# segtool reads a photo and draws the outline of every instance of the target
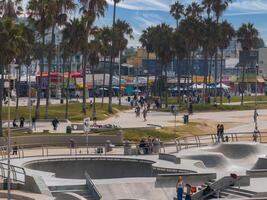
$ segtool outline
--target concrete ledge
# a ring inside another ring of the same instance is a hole
[[[87,199],[79,195],[74,193],[69,193],[69,192],[67,193],[62,193],[58,195],[57,196],[55,200],[64,200],[62,199],[67,200],[85,200]]]
[[[45,145],[49,146],[49,145],[53,146],[57,145],[58,146],[68,146],[69,144],[69,140],[72,139],[74,140],[76,144],[85,144],[86,139],[86,135],[69,135],[65,134],[67,135],[57,135],[53,136],[47,135],[39,135],[33,136],[35,135],[28,136],[12,137],[11,140],[11,144],[17,143],[17,145],[19,145],[25,148],[29,147],[33,147]],[[112,144],[123,144],[123,136],[120,134],[114,136],[90,135],[88,137],[89,144],[105,144],[107,140],[110,140]],[[6,144],[6,139],[4,138],[0,138],[0,146],[5,146]]]
[[[247,170],[246,173],[247,175],[253,178],[262,177],[267,177],[267,169],[254,169],[250,170]]]
[[[209,180],[217,179],[216,178],[216,173],[180,173],[178,174],[158,174],[156,178],[156,186],[175,187],[175,185],[177,181],[179,176],[182,176],[183,179],[186,183],[194,185],[200,185]]]
[[[181,163],[181,159],[177,157],[174,155],[169,154],[165,154],[161,153],[160,155],[159,153],[159,159],[162,160],[168,161],[172,162],[176,164],[180,164]]]

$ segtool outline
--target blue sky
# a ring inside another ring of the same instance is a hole
[[[138,43],[138,39],[143,29],[149,26],[154,25],[165,22],[175,27],[175,22],[173,18],[169,14],[170,5],[176,1],[174,0],[123,0],[119,5],[118,3],[117,17],[125,20],[129,22],[133,28],[134,32],[135,40],[130,41],[129,45],[135,46],[139,45]],[[243,23],[252,22],[255,26],[260,32],[261,36],[265,41],[266,45],[267,43],[267,0],[233,0],[233,4],[230,4],[229,9],[224,14],[223,18],[228,20],[236,29]],[[107,25],[111,25],[112,19],[112,14],[113,10],[112,8],[113,0],[107,0],[110,5],[105,17],[98,20],[96,24],[100,26]],[[194,1],[200,2],[200,0],[180,0],[180,2],[184,4],[188,4]],[[28,1],[25,0],[24,4]]]

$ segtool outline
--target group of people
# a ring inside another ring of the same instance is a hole
[[[139,154],[146,154],[159,153],[160,145],[160,139],[158,138],[154,138],[150,136],[147,138],[142,138],[139,143]]]
[[[183,195],[185,192],[185,200],[191,200],[192,190],[192,186],[189,184],[185,184],[182,177],[180,176],[179,175],[178,180],[176,186],[177,196],[177,200],[183,200]]]
[[[223,142],[228,142],[228,136],[224,137],[224,125],[222,124],[218,124],[217,127],[217,141],[218,143]]]
[[[25,119],[22,115],[19,120],[20,122],[18,127],[17,121],[17,119],[16,117],[13,121],[13,127],[15,128],[19,127],[22,128],[23,128],[25,123]]]

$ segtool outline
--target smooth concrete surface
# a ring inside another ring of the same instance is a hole
[[[57,196],[55,200],[89,200],[79,195],[74,193],[68,192],[69,193],[64,193],[57,195]]]
[[[153,162],[152,168],[161,168],[166,170],[170,173],[177,169],[187,171],[193,171],[193,173],[216,173],[218,179],[225,176],[228,176],[232,173],[236,173],[239,177],[245,175],[247,171],[252,169],[258,161],[261,165],[265,166],[264,162],[259,158],[264,158],[267,153],[265,144],[244,142],[242,143],[228,143],[215,145],[206,147],[187,149],[183,150],[178,153],[170,154],[181,159],[181,163],[177,164],[173,162],[159,159],[158,155],[151,155],[147,156],[143,155],[137,156],[79,156],[67,157],[61,156],[50,158],[41,157],[18,159],[12,160],[12,164],[22,166],[32,163],[37,163],[42,164],[42,162],[47,163],[49,160],[58,162],[62,159],[68,160],[70,166],[72,163],[69,159],[103,159],[104,162],[100,165],[107,165],[108,169],[110,164],[107,158],[119,161],[119,159],[136,159],[145,160],[148,162]],[[175,195],[175,178],[173,178],[172,183],[168,182],[165,184],[156,185],[156,177],[118,177],[114,179],[111,177],[107,179],[93,179],[93,181],[102,196],[104,200],[133,199],[160,200],[171,200]],[[48,186],[85,184],[84,179],[69,179],[68,177],[62,178],[58,178],[55,171],[52,172],[38,171],[43,168],[39,166],[39,170],[35,170],[26,168],[26,173],[31,174],[37,174],[43,177],[44,181]],[[252,178],[250,181],[250,186],[243,187],[241,188],[257,192],[267,192],[266,185],[267,183],[266,178]],[[69,173],[75,173],[81,169],[80,165],[88,165],[86,164],[80,164],[78,169],[74,164],[74,170],[70,171],[73,167],[69,166]],[[116,171],[125,170],[129,164],[124,163],[121,168],[121,163],[117,166]],[[132,162],[130,165],[134,166],[132,169],[130,166],[129,170],[133,170],[135,167],[135,172],[143,169],[142,166],[135,166]],[[58,169],[51,169],[51,170],[58,170],[59,174],[61,169],[63,174],[66,172],[62,163],[60,163]],[[202,183],[194,178],[192,185],[198,185]],[[96,162],[92,164],[98,169],[98,165]],[[109,175],[114,169],[111,170],[107,169]],[[57,168],[57,164],[52,166]],[[144,168],[143,172],[148,170]]]

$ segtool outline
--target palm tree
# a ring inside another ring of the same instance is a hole
[[[16,60],[17,60],[18,68],[18,78],[16,86],[16,110],[15,108],[16,115],[17,117],[19,104],[20,88],[20,83],[21,71],[21,67],[24,63],[25,66],[29,66],[31,63],[31,56],[33,55],[34,37],[34,31],[24,24],[18,24],[18,27],[21,31],[21,35],[23,38],[23,42],[20,43],[18,47],[19,49],[18,54]]]
[[[66,97],[65,117],[67,119],[69,115],[68,108],[69,104],[69,100],[70,92],[69,94],[70,86],[70,81],[71,65],[72,57],[77,53],[80,51],[83,51],[84,40],[85,41],[87,37],[86,36],[85,21],[84,19],[78,20],[80,19],[72,19],[74,20],[70,20],[70,22],[66,24],[65,28],[63,30],[63,50],[66,51],[67,57],[69,57],[68,70],[68,76],[67,81],[66,94],[65,99]]]
[[[36,104],[35,115],[36,119],[39,119],[40,115],[40,101],[41,97],[43,76],[44,66],[44,59],[46,52],[45,50],[46,46],[45,35],[46,37],[46,29],[51,26],[51,20],[48,19],[49,8],[48,6],[49,0],[30,0],[27,5],[27,8],[28,18],[30,22],[34,27],[38,34],[36,38],[37,41],[40,41],[40,44],[38,45],[40,49],[40,76],[38,80],[37,95],[37,100]]]
[[[161,65],[161,76],[164,83],[164,84],[163,88],[161,83],[160,86],[161,86],[160,91],[165,91],[165,102],[166,108],[168,105],[168,92],[167,73],[167,66],[171,61],[173,52],[171,47],[172,39],[172,33],[173,29],[168,25],[164,23],[163,24],[157,25],[155,28],[153,46],[154,51],[155,49],[155,53],[159,60]],[[165,72],[165,76],[163,76],[163,71]],[[160,97],[162,97],[162,93],[160,93]]]
[[[115,24],[115,35],[114,44],[115,56],[119,56],[120,60],[121,58],[120,54],[124,51],[128,44],[128,42],[127,38],[128,38],[132,39],[133,37],[132,32],[133,34],[133,30],[130,26],[126,21],[118,20],[117,20]],[[119,105],[121,105],[121,73],[119,73]],[[121,59],[119,62],[119,65],[121,65]],[[118,67],[121,68],[121,66]]]
[[[180,31],[180,27],[178,27],[178,29],[176,28],[173,34],[172,44],[172,48],[174,52],[174,55],[176,55],[176,59],[177,63],[176,62],[177,67],[176,71],[177,77],[177,93],[178,91],[177,98],[177,102],[180,106],[181,101],[181,97],[180,99],[181,93],[181,69],[180,62],[178,61],[185,59],[187,55],[185,47],[185,42],[184,38],[181,33]]]
[[[105,11],[107,8],[107,1],[105,0],[80,0],[81,5],[81,9],[80,9],[83,14],[83,17],[86,22],[86,34],[87,38],[85,42],[87,45],[89,36],[92,35],[92,26],[97,17],[99,17],[104,16],[105,12]],[[86,67],[88,55],[88,51],[89,50],[85,48],[83,52],[83,102],[82,111],[85,115],[86,113]],[[88,48],[88,44],[87,47]]]
[[[46,92],[46,102],[45,117],[47,120],[48,116],[48,110],[50,95],[50,90],[51,76],[52,59],[54,58],[55,46],[55,27],[58,25],[64,25],[65,22],[66,24],[67,18],[67,14],[75,9],[75,5],[73,1],[74,0],[56,0],[54,1],[49,1],[47,6],[50,8],[48,15],[48,19],[50,20],[51,24],[51,40],[49,45],[48,58],[47,56],[48,64],[48,82]]]
[[[5,18],[0,20],[0,44],[1,42],[0,49],[0,66],[1,72],[0,93],[0,102],[1,100],[0,107],[0,135],[3,136],[2,123],[2,105],[4,86],[4,75],[5,71],[8,71],[8,67],[10,63],[14,61],[14,59],[20,53],[21,49],[19,49],[24,43],[25,42],[23,37],[22,36],[22,30],[15,23],[12,19],[8,18]]]
[[[183,48],[179,46],[182,45],[183,42],[181,38],[182,38],[179,29],[179,21],[185,14],[185,12],[184,5],[180,4],[179,1],[178,1],[171,5],[170,15],[171,14],[176,21],[176,29],[173,36],[174,41],[173,42],[173,46],[175,50],[175,52],[177,63],[177,87],[178,91],[177,98],[177,103],[180,104],[180,94],[181,83],[180,85],[181,77],[181,71],[179,65],[179,59],[182,59],[184,54],[181,50]]]
[[[219,24],[219,19],[222,15],[223,13],[227,8],[232,1],[233,0],[214,0],[212,5],[212,9],[215,15],[216,19],[217,27]],[[215,85],[217,85],[217,62],[218,52],[216,49],[215,56]],[[216,104],[217,91],[217,87],[215,87],[215,97],[214,101]],[[218,48],[218,45],[217,46]]]
[[[178,28],[179,24],[179,20],[181,19],[184,14],[184,5],[180,4],[179,1],[176,1],[175,3],[171,5],[170,13],[172,16],[176,21],[176,28]]]
[[[207,15],[209,20],[211,17],[212,7],[214,0],[203,0],[202,3],[204,9],[206,9]]]
[[[142,34],[139,39],[139,40],[142,45],[142,47],[146,49],[147,56],[147,60],[149,60],[149,55],[154,52],[153,46],[152,35],[152,29],[153,28],[149,27],[145,30],[143,30]],[[149,69],[147,65],[147,84],[146,88],[147,92],[147,97],[149,94]]]
[[[249,51],[256,46],[259,35],[259,33],[257,29],[255,28],[253,24],[249,23],[247,24],[242,24],[240,28],[238,29],[237,34],[238,40],[241,44],[243,51]],[[248,63],[244,64],[243,63],[242,69],[243,67],[242,74],[242,82],[241,95],[242,93],[241,100],[241,105],[243,105],[244,97],[244,82],[245,70],[246,66]]]
[[[218,45],[221,52],[221,59],[220,76],[220,88],[222,91],[222,83],[223,67],[223,63],[222,61],[224,57],[224,49],[226,49],[230,44],[230,42],[235,35],[235,31],[231,24],[230,25],[227,21],[223,21],[223,22],[219,24],[219,36]],[[221,90],[220,95],[220,103],[222,106],[222,100],[223,94]]]
[[[113,0],[114,3],[113,8],[113,17],[112,34],[112,45],[110,54],[110,58],[109,75],[109,97],[108,108],[108,112],[112,113],[112,99],[113,93],[112,89],[113,75],[113,64],[114,52],[114,48],[115,32],[115,26],[116,14],[116,10],[117,4],[122,0]]]
[[[107,57],[110,51],[111,45],[111,43],[110,45],[112,39],[111,36],[111,29],[108,27],[103,27],[100,32],[99,40],[101,40],[102,46],[101,50],[102,50],[101,54],[104,58],[103,73],[102,93],[102,99],[101,104],[102,108],[104,104],[104,99],[105,93],[104,91],[106,79],[106,65]]]

